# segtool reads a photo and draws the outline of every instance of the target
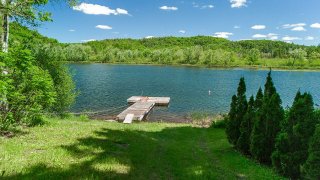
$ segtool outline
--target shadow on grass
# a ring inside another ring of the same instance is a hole
[[[215,152],[231,154],[235,153],[225,140],[223,130],[217,130],[188,127],[178,127],[174,128],[167,128],[160,131],[150,132],[135,130],[113,130],[104,128],[95,132],[95,136],[79,139],[77,143],[66,146],[60,146],[64,149],[77,161],[68,166],[61,168],[54,168],[49,165],[41,164],[28,168],[25,172],[11,176],[4,175],[2,178],[7,179],[85,179],[187,179],[202,178],[207,179],[236,178],[238,174],[234,171],[223,167],[220,163],[221,159]],[[216,140],[216,144],[211,142]]]

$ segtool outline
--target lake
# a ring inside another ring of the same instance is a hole
[[[107,118],[113,117],[125,109],[127,105],[126,101],[129,97],[138,95],[149,96],[167,96],[172,98],[169,107],[159,107],[155,108],[148,118],[150,121],[159,120],[170,121],[174,119],[182,119],[194,112],[203,112],[213,114],[228,113],[231,98],[236,92],[240,76],[245,77],[247,88],[247,96],[255,95],[259,87],[263,87],[268,71],[264,70],[234,69],[214,69],[190,67],[160,66],[134,65],[83,64],[69,64],[70,68],[73,73],[77,89],[80,93],[72,110],[73,112],[94,111],[99,111],[100,116]],[[290,71],[273,71],[272,76],[276,87],[283,101],[283,107],[291,106],[294,97],[298,89],[312,93],[315,103],[320,104],[319,100],[320,94],[320,72]]]

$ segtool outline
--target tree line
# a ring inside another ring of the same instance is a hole
[[[285,59],[284,66],[293,66],[310,65],[315,61],[320,59],[320,46],[306,46],[278,41],[262,40],[229,41],[225,39],[206,36],[197,36],[195,37],[170,37],[143,39],[114,39],[98,41],[94,41],[81,44],[63,44],[63,47],[66,61],[88,61],[110,63],[131,63],[154,64],[183,64],[211,66],[226,66],[249,65],[263,65],[259,60]]]
[[[272,79],[270,70],[267,77],[263,92],[260,87],[255,97],[251,96],[247,101],[245,79],[241,77],[237,90],[237,94],[232,97],[232,101],[230,107],[230,111],[226,120],[226,132],[229,142],[239,151],[245,155],[252,158],[261,163],[268,165],[272,165],[277,172],[292,179],[320,179],[320,117],[319,110],[315,110],[312,96],[308,93],[301,93],[299,89],[296,95],[292,106],[288,109],[284,110],[281,104],[282,102],[280,96],[277,92]]]

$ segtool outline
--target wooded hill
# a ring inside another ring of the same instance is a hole
[[[12,43],[22,43],[30,47],[46,43],[59,47],[60,61],[89,62],[121,63],[138,64],[180,64],[199,65],[212,67],[217,66],[253,66],[278,67],[293,67],[295,68],[320,67],[320,46],[307,46],[279,41],[263,40],[254,40],[232,41],[226,39],[207,36],[183,37],[166,37],[143,39],[111,39],[81,43],[71,43],[63,44],[54,39],[48,38],[41,35],[37,32],[13,23],[12,28]]]

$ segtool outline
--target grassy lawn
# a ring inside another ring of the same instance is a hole
[[[12,138],[0,137],[0,179],[99,179],[219,179],[282,179],[269,168],[262,166],[242,156],[231,148],[226,139],[223,129],[199,128],[184,124],[148,123],[141,123],[126,125],[120,123],[74,119],[67,120],[51,119],[43,126],[25,129],[24,133]]]

